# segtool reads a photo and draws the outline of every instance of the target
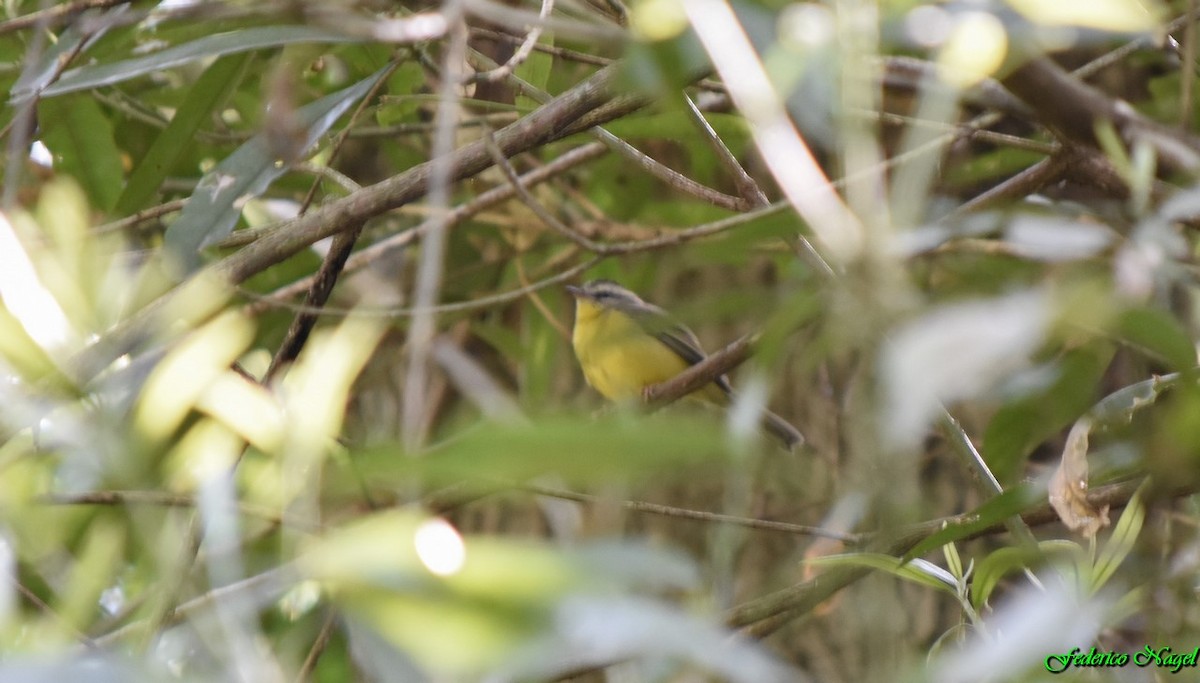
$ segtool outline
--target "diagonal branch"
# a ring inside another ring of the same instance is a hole
[[[1078,79],[1044,56],[1027,62],[1002,79],[1003,84],[1036,112],[1038,119],[1060,139],[1098,149],[1097,127],[1110,122],[1126,145],[1148,144],[1154,149],[1161,164],[1170,171],[1193,171],[1200,167],[1200,139],[1179,130],[1166,127],[1139,114],[1129,104],[1108,95]]]
[[[645,388],[643,395],[651,410],[660,408],[685,396],[705,386],[735,368],[748,359],[752,351],[752,344],[757,338],[753,335],[747,335],[738,339],[667,381]]]
[[[323,206],[288,223],[228,257],[199,271],[189,282],[194,283],[216,280],[236,285],[265,269],[288,258],[314,242],[351,228],[360,222],[415,200],[426,193],[434,163],[431,159],[405,172]],[[591,116],[614,97],[619,71],[616,65],[603,69],[529,114],[495,133],[496,143],[506,156],[512,156],[558,139],[579,119]],[[144,308],[72,359],[68,372],[80,383],[86,383],[116,358],[132,350],[139,340],[153,332],[155,321],[181,293],[189,291],[188,283],[184,283]],[[453,168],[453,181],[470,177],[488,168],[493,163],[485,142],[482,138],[453,151],[448,165]],[[623,97],[623,106],[605,110],[607,115],[616,118],[645,104],[646,99]],[[219,304],[212,302],[209,310],[191,310],[190,314],[203,318],[214,313]]]

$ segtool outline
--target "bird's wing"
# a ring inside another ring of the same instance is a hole
[[[703,360],[706,356],[697,337],[690,329],[675,320],[664,310],[651,304],[644,304],[626,309],[627,313],[648,333],[654,336],[691,366]],[[732,389],[726,377],[722,375],[713,381],[726,393],[731,393]]]

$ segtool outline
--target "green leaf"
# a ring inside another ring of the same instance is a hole
[[[957,596],[957,585],[953,577],[945,570],[926,561],[918,559],[909,561],[883,554],[873,553],[851,553],[819,557],[805,560],[807,564],[822,566],[835,566],[865,568],[884,571],[898,578]]]
[[[1132,550],[1145,521],[1145,509],[1141,499],[1141,494],[1147,484],[1143,484],[1130,500],[1114,528],[1112,533],[1101,549],[1094,566],[1091,578],[1091,589],[1096,592],[1105,585]]]
[[[1181,371],[1194,367],[1197,361],[1195,348],[1188,334],[1181,326],[1178,320],[1162,310],[1146,308],[1135,308],[1123,312],[1118,318],[1116,324],[1116,333],[1125,341],[1156,356],[1166,363],[1172,371]]]
[[[1021,471],[1024,461],[1033,448],[1060,431],[1092,406],[1097,386],[1115,351],[1114,344],[1098,341],[1063,353],[1055,366],[1056,374],[1043,389],[1012,401],[998,410],[986,429],[981,449],[1000,482],[1011,482]]]
[[[579,417],[543,417],[530,424],[481,424],[436,447],[426,458],[401,457],[397,447],[382,447],[360,453],[354,461],[357,472],[335,474],[344,477],[347,491],[355,491],[360,480],[379,486],[403,485],[423,476],[431,485],[452,485],[467,480],[490,482],[502,488],[549,473],[577,483],[610,482],[649,477],[718,456],[725,451],[724,419],[707,408],[672,407],[651,415],[626,414],[611,410],[595,419]]]
[[[41,96],[45,98],[93,88],[112,85],[154,72],[168,69],[199,60],[225,56],[259,49],[308,42],[342,43],[360,40],[338,32],[304,26],[272,26],[245,29],[213,35],[144,56],[114,63],[81,67],[65,72],[62,77],[44,90]]]
[[[1009,177],[1035,164],[1044,159],[1044,154],[1035,151],[1003,147],[993,151],[972,155],[962,162],[955,165],[941,176],[941,182],[952,189],[971,188],[983,183]]]
[[[86,94],[72,97],[44,100],[38,103],[38,116],[43,142],[54,155],[55,168],[75,178],[84,189],[93,205],[107,212],[112,209],[120,193],[124,173],[118,148],[114,141],[112,124],[96,102]]]
[[[966,538],[1018,514],[1039,498],[1032,490],[1026,487],[1015,487],[981,505],[968,516],[967,521],[957,524],[948,524],[941,530],[929,536],[915,546],[903,557],[907,560],[918,557],[923,554],[946,544]]]
[[[534,50],[528,56],[514,71],[515,75],[542,92],[547,91],[551,69],[554,60],[553,56],[547,53]],[[531,110],[537,107],[541,104],[523,94],[517,94],[516,99],[516,104],[522,111]],[[553,46],[554,42],[552,35],[543,33],[539,40],[540,44]]]
[[[144,207],[154,194],[165,177],[194,143],[195,133],[214,110],[220,107],[240,80],[242,72],[251,59],[249,54],[217,60],[190,88],[186,97],[173,116],[169,124],[157,137],[130,176],[124,191],[117,202],[115,214],[128,215]]]
[[[47,96],[43,90],[55,77],[64,61],[69,58],[77,58],[91,45],[104,35],[114,23],[109,20],[128,11],[128,7],[120,7],[102,11],[90,10],[80,13],[73,21],[40,56],[36,62],[23,67],[21,76],[13,86],[9,96],[9,104],[21,104],[34,95]],[[51,87],[62,82],[60,77]]]
[[[1069,541],[1051,540],[1041,542],[1035,547],[1018,546],[1001,548],[989,554],[977,564],[971,586],[971,602],[976,611],[981,610],[1002,578],[1010,573],[1035,566],[1046,561],[1050,555],[1060,554],[1069,554],[1075,557],[1081,556],[1086,551],[1077,544]]]
[[[388,126],[400,123],[415,122],[422,103],[422,99],[415,97],[424,83],[425,73],[420,63],[416,61],[405,61],[394,70],[387,82],[386,91],[390,96],[374,108],[376,120],[381,126]]]
[[[272,153],[267,136],[264,132],[250,139],[203,178],[185,206],[178,220],[171,225],[165,235],[164,247],[186,275],[199,266],[199,251],[229,235],[239,218],[243,199],[260,195],[271,183],[289,170],[286,164],[279,163]],[[307,150],[313,146],[317,141],[347,109],[364,96],[384,73],[382,69],[350,87],[329,95],[298,110],[297,119],[305,128],[305,138],[300,148]]]

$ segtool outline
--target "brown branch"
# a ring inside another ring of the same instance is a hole
[[[298,683],[309,681],[321,656],[326,650],[331,640],[337,621],[337,612],[331,609],[328,610],[316,639],[311,647],[294,680]]]
[[[240,282],[269,266],[289,257],[310,244],[347,228],[359,220],[369,218],[417,199],[426,192],[433,161],[426,161],[403,173],[366,188],[359,192],[322,206],[310,213],[289,223],[206,270],[223,275],[232,282]],[[610,100],[617,75],[616,68],[607,68],[547,103],[525,117],[495,132],[496,143],[508,157],[558,139],[569,124]],[[477,140],[453,152],[451,160],[456,181],[472,176],[491,166],[491,157],[483,140]]]
[[[943,219],[950,221],[1003,202],[1019,198],[1039,190],[1043,187],[1058,180],[1067,173],[1067,154],[1057,154],[1040,161],[984,192],[972,198],[958,207]]]
[[[1126,145],[1149,144],[1155,151],[1159,161],[1168,171],[1193,171],[1200,167],[1200,139],[1184,132],[1166,127],[1139,114],[1127,103],[1111,97],[1073,76],[1049,59],[1044,57],[1027,61],[1003,79],[1004,85],[1034,110],[1039,120],[1062,141],[1080,144],[1096,149],[1100,148],[1096,133],[1097,127],[1110,122]]]
[[[907,56],[890,56],[883,59],[882,85],[886,88],[908,91],[920,96],[931,88],[946,90],[950,88],[937,73],[938,67],[929,61]],[[987,78],[964,92],[955,95],[956,99],[961,99],[964,104],[972,104],[979,107],[1024,118],[1031,116],[1032,112],[1028,107],[994,79]]]
[[[673,402],[703,387],[735,368],[749,358],[755,338],[751,335],[745,335],[721,349],[709,355],[704,359],[667,381],[646,387],[643,393],[644,399],[650,410],[654,410]]]
[[[652,238],[606,244],[603,253],[527,287],[522,287],[503,293],[466,301],[431,306],[429,310],[436,313],[458,313],[483,309],[506,304],[523,297],[534,291],[557,284],[562,284],[594,266],[608,256],[630,254],[656,250],[715,235],[756,220],[784,211],[791,206],[785,200],[754,211]],[[266,296],[244,291],[244,295],[254,299],[263,307],[269,308],[273,305],[296,311],[311,311],[319,314],[334,315],[358,315],[394,318],[414,315],[419,309],[414,307],[400,308],[377,308],[359,307],[342,309],[327,307],[320,309],[311,309],[302,305],[277,302]],[[399,238],[415,234],[415,229],[395,236]]]
[[[600,496],[533,485],[525,485],[520,488],[538,495],[591,504],[610,505],[615,503],[625,510],[674,518],[733,525],[751,529],[778,532],[795,535],[821,537],[852,544],[860,543],[864,537],[862,534],[845,533],[819,527],[737,516],[683,508],[636,500],[614,500]]]
[[[308,291],[305,302],[307,307],[320,308],[326,304],[365,225],[364,220],[335,235]],[[282,367],[295,360],[301,351],[318,319],[316,313],[300,312],[295,315],[264,376],[262,383],[268,385]],[[348,132],[361,115],[369,103],[374,101],[379,91],[399,65],[399,61],[393,60],[365,97],[360,100],[347,124],[332,144],[327,165],[333,165],[348,139]],[[315,197],[320,183],[319,177],[311,185],[301,205],[300,214],[306,213]]]
[[[749,174],[706,119],[694,100],[685,92],[684,96],[688,113],[703,136],[706,142],[729,174],[741,198],[749,208],[759,208],[770,203],[768,198],[757,183]]]
[[[1194,87],[1194,83],[1196,72],[1197,40],[1196,21],[1188,21],[1184,29],[1183,48],[1183,53],[1181,57],[1181,78],[1179,124],[1184,131],[1190,129],[1192,123]],[[1197,12],[1197,0],[1188,0],[1188,16],[1195,16]]]
[[[158,316],[193,283],[216,280],[235,285],[272,265],[283,261],[316,241],[354,227],[363,221],[424,196],[436,160],[431,160],[346,197],[326,204],[292,221],[226,258],[199,271],[188,281],[147,306],[72,359],[68,372],[83,385],[116,358],[132,350],[140,338],[150,333]],[[567,128],[612,100],[619,72],[614,66],[600,71],[521,119],[495,133],[496,143],[508,157],[561,138]],[[491,157],[483,140],[477,140],[454,151],[448,161],[453,170],[451,181],[474,176],[491,165]],[[220,305],[214,301],[208,309],[188,311],[201,320],[214,313]],[[626,107],[640,106],[645,100],[625,100]],[[620,116],[629,109],[608,109],[613,117]]]
[[[40,496],[35,501],[41,504],[66,506],[71,505],[119,506],[142,505],[177,508],[194,508],[196,504],[194,497],[161,491],[145,490],[108,490],[73,493],[50,493]],[[286,526],[305,531],[318,531],[319,528],[305,520],[295,519],[289,516],[282,517],[273,510],[240,502],[233,507],[240,514],[260,519],[274,526]],[[257,381],[250,377],[248,381]]]
[[[604,253],[606,245],[595,242],[566,225],[550,213],[522,184],[514,168],[495,142],[494,136],[490,130],[484,129],[484,138],[494,162],[521,201],[545,224],[570,241],[587,250],[596,253]]]
[[[179,199],[170,201],[143,209],[133,214],[117,220],[97,226],[92,230],[96,233],[101,234],[120,231],[134,227],[141,223],[150,221],[181,210],[186,203],[187,199]]]
[[[601,128],[597,128],[592,133],[612,150],[633,163],[640,169],[676,190],[696,197],[724,209],[740,212],[754,208],[753,204],[745,199],[731,196],[702,184],[648,156],[629,143],[615,135]],[[579,127],[583,127],[584,123],[580,122]]]
[[[361,222],[349,230],[337,233],[333,238],[330,247],[314,277],[305,299],[305,310],[297,312],[275,354],[262,381],[263,385],[269,383],[279,371],[283,367],[297,358],[317,321],[318,315],[313,311],[322,309],[327,302],[365,224]]]
[[[519,176],[520,186],[528,187],[557,177],[568,169],[599,157],[606,153],[606,149],[601,143],[590,143],[560,155],[546,165]],[[410,245],[420,238],[422,231],[420,227],[415,227],[382,240],[351,255],[344,268],[344,272],[354,272],[387,254]],[[445,227],[449,229],[490,207],[507,200],[516,194],[516,187],[507,183],[491,189],[452,210],[445,219]],[[280,302],[307,289],[316,276],[309,276],[278,289],[246,306],[244,310],[251,315],[257,315],[271,308],[274,302]]]

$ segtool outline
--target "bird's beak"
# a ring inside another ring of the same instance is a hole
[[[564,288],[570,295],[575,298],[585,298],[587,293],[581,288],[573,285],[569,285]]]

